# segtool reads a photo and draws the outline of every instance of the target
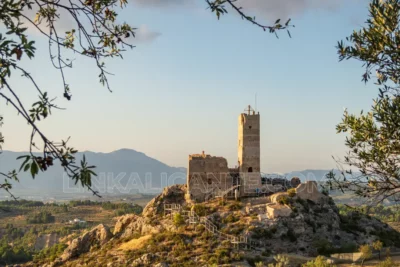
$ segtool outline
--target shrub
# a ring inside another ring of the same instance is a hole
[[[185,222],[184,218],[183,217],[180,213],[177,213],[174,215],[173,222],[176,227],[178,227],[184,224]]]
[[[317,250],[318,254],[326,256],[330,256],[334,251],[334,249],[332,245],[328,240],[324,239],[317,239],[319,240],[314,240],[314,246]]]
[[[207,211],[206,207],[202,204],[195,204],[193,207],[194,212],[198,215],[201,216],[206,216]]]
[[[234,211],[241,210],[242,208],[242,204],[239,202],[235,201],[235,202],[229,205],[229,209],[230,211]]]
[[[378,264],[377,267],[391,267],[398,266],[398,264],[397,264],[393,261],[391,257],[387,257],[386,259]]]
[[[44,211],[42,211],[27,218],[27,223],[36,224],[53,223],[55,222],[55,218],[50,212]]]
[[[273,228],[268,229],[260,227],[258,227],[253,230],[253,232],[252,237],[257,239],[266,238],[264,239],[269,239],[273,237],[273,236],[277,231],[277,229],[273,227]]]
[[[276,263],[276,266],[289,266],[290,260],[289,262],[289,258],[283,255],[279,254],[275,256],[274,255],[274,259]]]
[[[352,253],[357,252],[357,245],[354,243],[348,243],[343,245],[341,245],[343,246],[335,251],[335,252],[340,253]]]
[[[289,197],[293,197],[296,196],[296,189],[292,188],[290,189],[288,189],[287,192],[289,196]]]
[[[333,267],[323,256],[318,256],[314,261],[310,261],[302,265],[302,267]]]
[[[278,204],[284,205],[288,205],[290,202],[289,198],[286,196],[282,196],[278,202],[280,203]]]
[[[373,242],[372,246],[374,249],[378,251],[379,255],[379,259],[380,259],[381,253],[381,251],[383,247],[383,243],[379,240],[378,240],[374,242]]]
[[[0,262],[17,263],[26,262],[32,260],[32,256],[31,252],[24,248],[25,247],[15,246],[13,247],[8,244],[5,239],[2,239],[0,245]]]
[[[226,218],[225,217],[223,221],[225,224],[229,223],[233,223],[239,220],[240,219],[236,217],[232,214],[229,214]]]
[[[361,266],[363,266],[364,261],[372,257],[372,250],[370,246],[366,244],[367,245],[364,245],[360,246],[359,251],[361,252],[362,256],[361,255],[362,259]]]
[[[262,262],[262,258],[259,256],[252,257],[248,256],[244,259],[252,266],[256,266],[256,263]]]
[[[205,229],[204,225],[199,224],[199,225],[196,226],[196,231],[201,232],[203,232]]]

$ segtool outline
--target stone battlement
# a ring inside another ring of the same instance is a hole
[[[213,159],[225,159],[222,157],[212,156],[208,154],[192,154],[190,155],[189,156],[189,160],[196,160]]]

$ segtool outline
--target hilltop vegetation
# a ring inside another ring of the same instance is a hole
[[[303,255],[304,259],[299,263],[306,263],[312,257],[320,255],[328,256],[335,253],[357,252],[362,244],[372,244],[370,240],[377,240],[385,247],[395,247],[400,245],[400,234],[387,225],[374,218],[357,211],[338,209],[330,197],[324,197],[318,202],[302,199],[292,194],[281,199],[282,205],[291,208],[291,216],[272,219],[263,219],[265,205],[247,205],[245,200],[241,202],[230,200],[216,200],[194,205],[187,203],[184,197],[185,186],[177,186],[167,188],[147,205],[141,216],[129,214],[118,218],[114,227],[100,225],[92,229],[70,244],[68,248],[52,262],[66,266],[194,266],[229,264],[236,266],[259,266],[277,263],[276,255],[285,253]],[[178,203],[183,207],[171,216],[164,208],[164,203]],[[247,243],[233,243],[231,238],[223,240],[219,236],[239,237],[247,236]],[[189,211],[193,211],[203,219],[193,221],[188,217]],[[298,267],[299,261],[290,259],[291,264]],[[87,246],[83,240],[91,240],[91,246]],[[41,263],[51,263],[47,259]],[[320,262],[322,257],[314,262]],[[308,266],[314,266],[311,261]]]
[[[40,201],[16,200],[0,201],[0,264],[22,263],[27,261],[40,262],[46,260],[53,260],[59,256],[67,246],[66,243],[78,236],[84,231],[91,228],[95,225],[102,223],[112,226],[113,222],[113,217],[127,213],[141,214],[143,208],[137,204],[127,203],[97,202],[88,200],[82,201],[71,201],[68,203],[59,204],[51,203],[44,203]],[[69,223],[69,221],[77,218],[86,222],[85,224]]]

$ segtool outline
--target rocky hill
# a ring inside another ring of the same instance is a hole
[[[231,264],[228,266],[250,266],[256,262],[262,261],[266,263],[273,261],[272,255],[283,253],[291,253],[305,256],[328,255],[332,253],[354,251],[359,245],[380,239],[386,247],[400,245],[399,233],[380,221],[354,212],[345,216],[341,215],[330,197],[320,194],[309,194],[301,191],[277,194],[270,196],[239,201],[227,200],[216,200],[201,204],[193,204],[185,199],[186,188],[182,185],[175,185],[165,189],[145,207],[142,216],[128,214],[117,218],[114,228],[110,229],[103,225],[99,225],[71,242],[67,249],[53,262],[42,262],[30,263],[24,266],[178,266],[207,266],[207,264]]]

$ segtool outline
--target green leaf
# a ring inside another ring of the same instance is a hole
[[[28,164],[30,163],[26,164],[24,168],[24,172],[25,172],[30,168],[30,164]]]
[[[32,177],[35,178],[35,175],[38,174],[39,169],[37,164],[36,161],[33,161],[31,165],[31,169],[30,169]]]
[[[25,158],[24,162],[21,164],[19,171],[20,172],[27,162],[28,162],[30,158],[31,157],[27,155],[25,156],[21,156],[17,158],[17,160],[23,158]]]

